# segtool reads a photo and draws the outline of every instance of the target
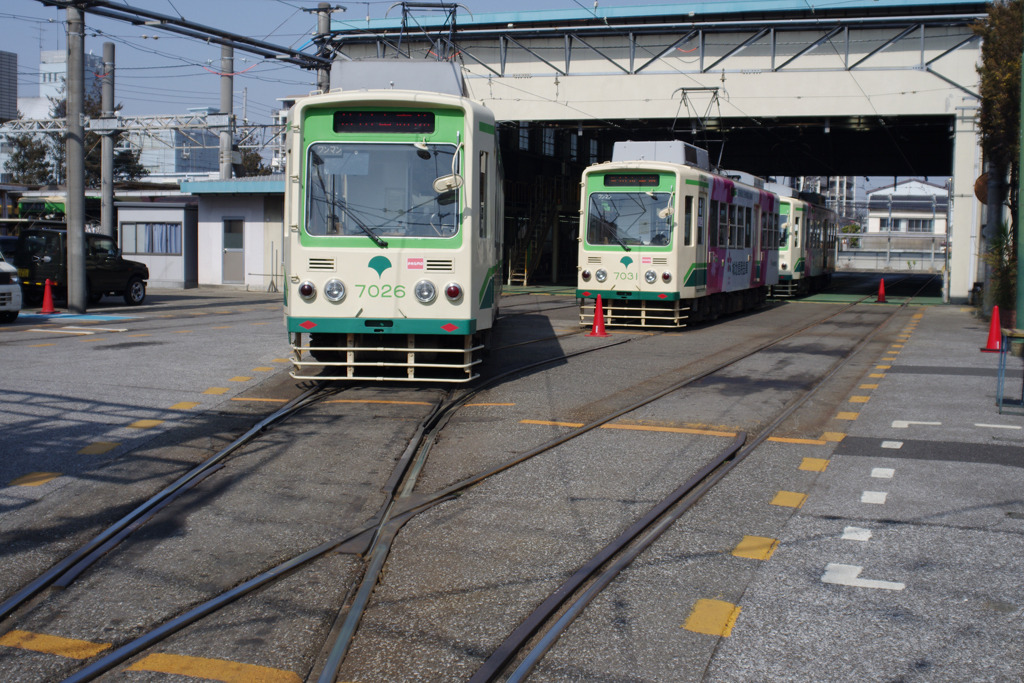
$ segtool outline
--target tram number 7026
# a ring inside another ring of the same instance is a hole
[[[370,284],[372,285],[359,284],[354,285],[358,290],[358,298],[404,298],[406,295],[406,287],[402,285],[393,286],[388,284],[382,285]]]

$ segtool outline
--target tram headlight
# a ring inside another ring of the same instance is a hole
[[[662,273],[662,279],[665,284],[670,283],[672,279],[672,274],[668,271],[666,271]]]
[[[607,279],[607,272],[604,268],[596,270],[595,277],[598,283],[604,283]]]
[[[298,288],[298,292],[300,296],[306,299],[310,299],[314,297],[316,293],[316,289],[314,284],[308,280],[301,283]]]
[[[339,279],[331,279],[324,284],[324,294],[327,299],[332,302],[340,302],[345,298],[346,292],[344,284]]]
[[[785,263],[781,263],[780,265],[780,269],[782,270],[786,270],[788,269],[788,265]]]
[[[648,270],[645,274],[645,280],[647,284],[653,284],[657,282],[658,277],[657,273],[653,270]]]
[[[435,300],[437,292],[434,284],[428,280],[419,280],[414,287],[414,293],[417,300],[424,304],[428,304]]]
[[[445,287],[445,292],[446,296],[450,301],[455,302],[461,299],[463,292],[461,287],[458,283],[450,282]]]
[[[590,271],[585,269],[581,271],[581,276],[583,281],[589,281],[592,275]]]

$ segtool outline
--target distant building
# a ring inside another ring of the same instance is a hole
[[[885,232],[925,235],[945,235],[947,231],[947,216],[949,205],[949,194],[947,188],[920,180],[905,180],[892,185],[868,191],[868,212],[867,233]]]
[[[0,122],[17,119],[17,98],[18,94],[17,83],[17,53],[0,51]]]
[[[211,173],[219,173],[219,137],[216,131],[205,129],[190,129],[178,130],[166,129],[143,132],[139,131],[126,134],[127,141],[131,148],[140,150],[140,163],[150,171],[150,180],[155,180],[161,176],[187,177],[204,176]],[[190,108],[187,113],[194,114],[214,113],[219,111],[217,107]]]

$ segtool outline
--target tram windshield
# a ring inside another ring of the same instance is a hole
[[[593,245],[618,244],[628,251],[631,245],[645,245],[664,246],[670,243],[673,229],[672,206],[672,192],[595,192],[590,195],[587,228],[587,242]]]
[[[411,237],[450,238],[457,233],[459,222],[458,188],[440,192],[434,189],[434,180],[452,175],[456,146],[419,143],[313,143],[307,151],[306,230],[312,236],[367,236],[383,248],[386,237]]]

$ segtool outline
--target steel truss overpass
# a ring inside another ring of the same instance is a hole
[[[978,104],[980,44],[970,25],[985,15],[985,3],[942,0],[860,0],[820,3],[809,0],[743,0],[610,9],[527,12],[466,16],[464,9],[405,3],[400,18],[362,22],[333,21],[331,44],[337,59],[439,59],[459,62],[470,96],[486,104],[506,126],[504,146],[532,156],[545,175],[561,171],[569,176],[593,159],[608,160],[612,141],[626,139],[681,139],[703,146],[725,166],[765,176],[835,175],[951,177],[951,267],[948,286],[952,301],[965,301],[977,276],[981,207],[972,190],[982,170],[976,115]]]

